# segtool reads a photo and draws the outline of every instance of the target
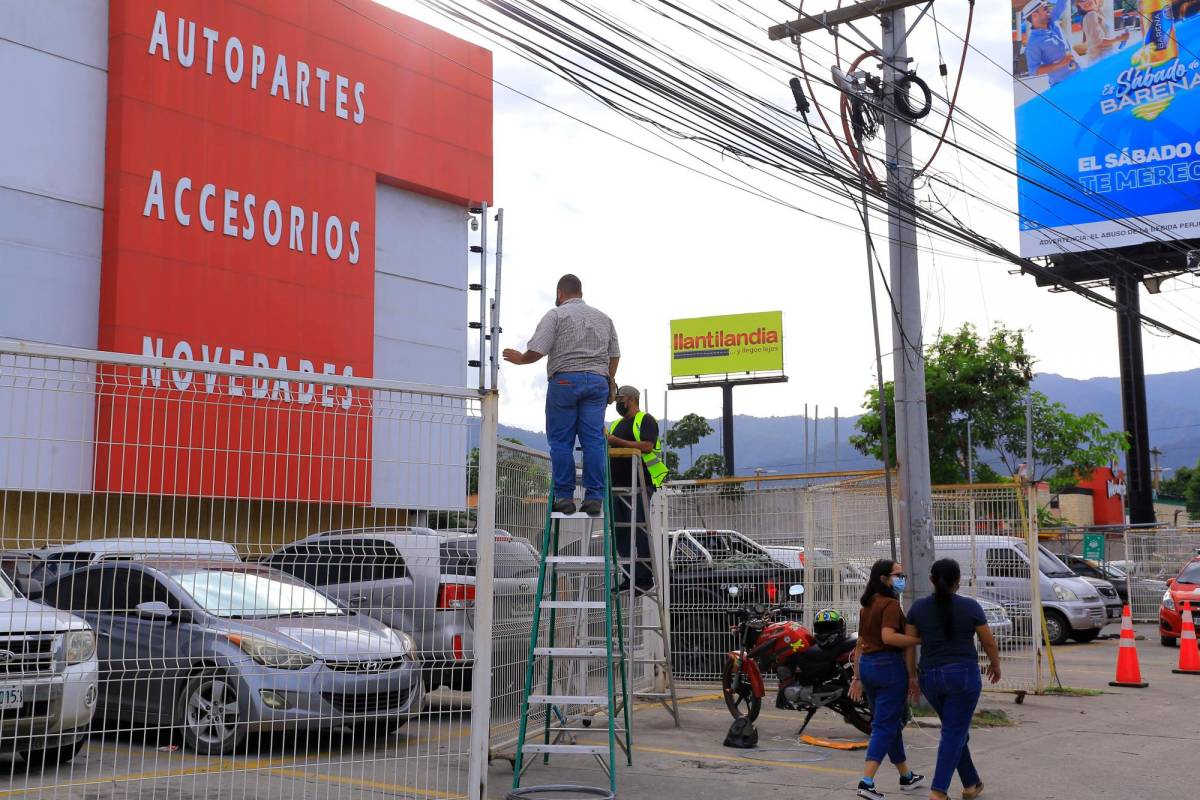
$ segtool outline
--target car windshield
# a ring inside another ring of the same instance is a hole
[[[697,542],[707,550],[715,560],[741,559],[762,560],[770,560],[769,554],[737,536],[716,532],[696,532],[692,534]]]
[[[1043,547],[1039,546],[1038,559],[1038,567],[1040,572],[1047,577],[1072,577],[1076,574],[1064,563]],[[1015,546],[1027,557],[1029,553],[1024,542],[1018,542]]]
[[[1176,579],[1176,584],[1184,584],[1195,585],[1200,584],[1200,561],[1196,561],[1186,566]]]
[[[177,573],[172,576],[177,585],[207,612],[219,617],[234,619],[300,616],[340,616],[346,613],[333,601],[313,588],[266,574],[242,571],[207,569]]]
[[[1085,562],[1094,568],[1098,569],[1108,578],[1120,579],[1124,580],[1128,577],[1125,572],[1119,568],[1111,564],[1101,565],[1100,563],[1090,560]]]

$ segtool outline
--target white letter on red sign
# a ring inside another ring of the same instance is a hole
[[[251,88],[256,89],[259,76],[265,72],[265,51],[258,45],[252,45],[251,72]]]
[[[319,67],[314,71],[320,84],[319,103],[319,110],[323,113],[326,109],[326,88],[330,75],[328,71]]]
[[[268,393],[268,389],[269,379],[261,379],[256,377],[252,379],[252,396],[257,399],[263,399],[267,397]],[[263,353],[255,352],[252,357],[252,363],[255,368],[270,369],[271,365],[267,356]]]
[[[361,125],[363,123],[365,116],[364,102],[365,86],[363,82],[356,82],[354,89],[354,93],[356,104],[356,111],[354,117],[354,122]]]
[[[359,253],[358,234],[360,226],[359,222],[353,220],[349,227],[350,250],[349,253],[349,263],[353,265],[358,263],[359,259]]]
[[[286,57],[281,53],[277,58],[270,94],[275,97],[282,89],[282,95],[285,100],[290,100],[290,90],[288,81]]]
[[[289,242],[289,249],[303,251],[304,247],[302,238],[304,225],[304,212],[302,208],[292,205],[290,209]]]
[[[162,50],[162,58],[166,61],[170,61],[167,35],[166,30],[166,19],[165,12],[161,9],[156,12],[148,53],[153,56],[157,48],[161,46]]]
[[[219,32],[204,26],[202,29],[202,35],[207,41],[206,73],[211,75],[213,72],[213,66],[214,46],[219,37]]]
[[[327,217],[324,235],[326,252],[330,259],[335,261],[339,259],[343,248],[343,233],[340,219],[335,215]],[[336,233],[336,240],[332,235]]]
[[[274,200],[268,200],[264,207],[264,236],[267,242],[271,246],[277,246],[281,240],[282,232],[282,212],[279,203]]]
[[[175,387],[180,391],[186,391],[191,385],[193,378],[193,373],[190,371],[184,371],[172,370],[172,376]],[[172,357],[176,359],[190,361],[194,360],[193,352],[188,342],[184,341],[180,341],[175,346]]]
[[[177,183],[174,194],[174,210],[176,218],[180,225],[185,227],[190,225],[190,214],[184,212],[182,206],[182,192],[191,190],[191,180],[187,177],[181,177]]]
[[[297,390],[297,399],[300,404],[307,404],[313,401],[314,394],[314,385],[311,381],[307,383],[298,383]],[[299,364],[299,371],[303,373],[315,374],[314,366],[312,362],[306,359],[300,359]]]
[[[238,234],[238,228],[235,222],[237,215],[237,204],[239,197],[239,193],[227,187],[224,191],[223,226],[223,234],[235,238]]]
[[[253,211],[256,201],[255,195],[251,193],[247,193],[243,199],[243,209],[246,223],[242,230],[242,237],[247,241],[252,240],[255,230]]]
[[[310,105],[309,100],[308,89],[311,78],[309,66],[306,62],[298,60],[296,68],[296,102],[306,107]]]
[[[153,358],[162,358],[163,340],[162,338],[153,339],[149,336],[143,336],[143,356]],[[141,373],[141,385],[146,386],[148,379],[157,388],[161,386],[161,369],[156,367],[150,368],[143,367]]]
[[[207,201],[215,196],[216,188],[214,184],[209,183],[204,185],[200,192],[199,213],[202,226],[205,230],[211,232],[215,230],[215,221],[208,215],[207,208]]]
[[[235,84],[239,83],[242,78],[244,70],[244,54],[240,40],[236,37],[231,37],[226,41],[225,52],[225,69],[227,77],[230,82]],[[234,56],[236,53],[236,70],[233,68]]]
[[[342,119],[347,119],[349,115],[346,106],[348,99],[348,95],[347,91],[349,86],[348,79],[341,75],[337,75],[335,87],[335,114]]]
[[[145,216],[150,217],[152,208],[157,208],[157,217],[161,220],[165,219],[165,215],[162,188],[162,178],[160,170],[153,170],[151,177],[143,213]]]
[[[187,36],[185,40],[185,20],[181,17],[178,21],[177,46],[177,58],[182,67],[189,68],[194,64],[196,22],[186,22]]]
[[[245,394],[244,389],[239,382],[239,377],[235,375],[229,375],[229,395],[241,397]],[[231,349],[229,364],[234,367],[242,365],[244,356],[244,351],[237,349]]]

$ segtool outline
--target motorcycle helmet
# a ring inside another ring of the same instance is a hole
[[[813,634],[816,641],[819,646],[826,649],[832,648],[844,640],[846,636],[846,623],[842,614],[834,609],[825,609],[818,612],[814,617]]]

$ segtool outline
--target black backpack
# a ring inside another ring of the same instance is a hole
[[[759,736],[753,722],[747,718],[742,717],[735,720],[730,727],[724,742],[724,746],[733,748],[750,749],[757,747]]]

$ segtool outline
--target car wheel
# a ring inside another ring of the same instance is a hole
[[[86,742],[86,738],[82,738],[72,744],[56,746],[32,750],[23,751],[19,753],[30,769],[42,769],[68,763],[73,760]]]
[[[1069,635],[1072,640],[1079,643],[1089,643],[1097,639],[1101,632],[1098,628],[1093,630],[1083,631],[1072,631]]]
[[[1050,645],[1055,646],[1062,646],[1067,642],[1071,629],[1067,620],[1062,614],[1056,611],[1046,611],[1045,616],[1046,634]]]
[[[182,729],[185,745],[197,753],[206,755],[231,753],[246,739],[247,727],[240,701],[237,683],[220,671],[208,670],[190,678],[179,699],[177,707],[178,726]]]
[[[1161,645],[1164,647],[1176,647],[1178,643],[1178,639],[1176,637],[1162,636],[1160,637]]]

